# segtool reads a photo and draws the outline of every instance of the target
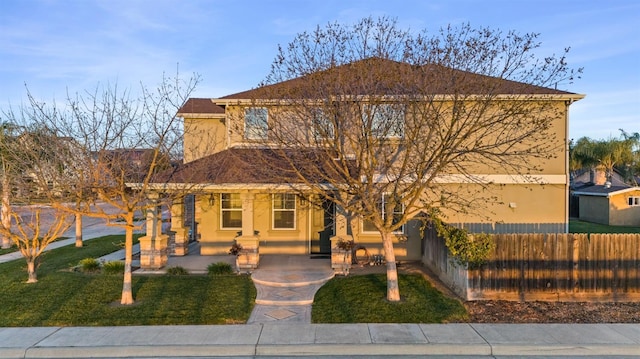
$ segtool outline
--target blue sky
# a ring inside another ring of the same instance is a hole
[[[457,25],[468,22],[474,27],[487,26],[505,31],[512,30],[540,33],[544,54],[560,53],[566,47],[572,47],[567,61],[573,67],[584,67],[583,77],[562,90],[585,94],[586,98],[571,106],[570,137],[576,139],[584,135],[598,140],[620,135],[619,128],[632,132],[640,132],[640,0],[486,0],[482,1],[428,0],[212,0],[205,1],[171,0],[2,0],[0,4],[0,108],[17,107],[26,100],[25,84],[38,99],[61,102],[67,93],[95,89],[98,84],[114,84],[135,89],[141,82],[151,87],[159,82],[163,73],[174,74],[178,66],[182,75],[201,74],[202,80],[192,97],[218,97],[255,87],[267,74],[279,44],[286,45],[300,32],[331,22],[352,23],[364,17],[385,15],[396,18],[401,28],[434,32],[449,24]]]

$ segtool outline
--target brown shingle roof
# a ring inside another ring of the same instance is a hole
[[[193,114],[224,114],[225,112],[224,107],[214,104],[211,99],[199,98],[189,98],[182,106],[178,111],[178,114],[184,114],[188,113]]]
[[[327,167],[322,165],[323,160],[328,160],[326,152],[307,150],[276,150],[265,148],[231,148],[181,165],[169,172],[161,174],[154,182],[175,183],[206,184],[216,185],[225,184],[281,184],[302,183],[296,172],[307,168],[314,173],[304,173],[304,177],[316,183],[323,183],[326,173],[314,172]],[[313,165],[313,161],[318,165]]]
[[[440,95],[463,94],[469,95],[478,94],[525,94],[556,95],[573,93],[473,73],[449,68],[438,65],[415,66],[410,64],[377,58],[371,58],[332,68],[289,80],[225,96],[220,99],[263,99],[287,97],[296,98],[321,98],[327,95]]]

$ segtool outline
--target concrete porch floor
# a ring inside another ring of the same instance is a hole
[[[261,254],[258,269],[261,274],[252,273],[262,278],[262,274],[272,276],[276,276],[283,271],[295,271],[314,272],[327,270],[331,270],[331,263],[329,258],[313,258],[309,255],[267,255]],[[217,255],[213,256],[209,255],[204,256],[200,255],[200,247],[198,242],[190,244],[187,256],[169,256],[165,267],[157,271],[142,271],[141,273],[149,274],[153,272],[165,273],[167,268],[180,266],[184,268],[190,272],[196,274],[207,273],[207,267],[211,264],[220,262],[224,262],[232,265],[235,269],[235,256],[231,255]]]

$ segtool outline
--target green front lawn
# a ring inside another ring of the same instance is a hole
[[[358,276],[335,277],[322,287],[316,294],[312,310],[312,322],[317,323],[440,323],[465,321],[467,317],[466,308],[457,300],[448,298],[436,289],[420,275],[414,274],[400,274],[399,279],[401,302],[397,303],[391,303],[386,300],[386,274],[370,274]]]
[[[17,246],[13,245],[11,247],[7,248],[0,248],[0,255],[2,255],[18,251],[18,250]]]
[[[133,287],[136,304],[122,307],[119,303],[122,287],[122,275],[86,274],[68,270],[84,258],[96,258],[122,248],[124,235],[98,238],[86,242],[82,248],[67,246],[45,252],[38,273],[38,283],[27,284],[26,262],[22,259],[0,264],[0,326],[71,326],[94,325],[102,326],[121,325],[220,324],[246,322],[251,312],[256,294],[255,288],[249,277],[236,275],[218,276],[195,275],[187,276],[133,276]]]
[[[119,304],[122,287],[122,275],[90,274],[69,270],[85,258],[98,258],[121,248],[124,237],[120,235],[92,239],[79,249],[72,245],[45,252],[38,274],[39,283],[27,284],[26,262],[22,259],[0,264],[0,327],[13,326],[103,326],[130,325],[231,324],[244,323],[248,320],[256,299],[256,290],[249,276],[229,275],[197,275],[177,276],[163,275],[133,276],[134,306],[123,306]],[[317,292],[312,311],[313,322],[320,323],[436,323],[465,321],[468,313],[459,301],[448,298],[434,288],[421,276],[400,274],[401,303],[386,302],[386,277],[383,273],[359,276],[337,277],[331,280]]]
[[[640,233],[640,227],[635,227],[613,226],[606,225],[583,221],[576,219],[570,219],[569,224],[569,233]]]

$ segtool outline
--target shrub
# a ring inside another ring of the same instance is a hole
[[[120,274],[124,273],[124,262],[120,261],[110,261],[103,264],[103,273],[106,274]]]
[[[177,276],[185,275],[189,275],[189,271],[183,267],[179,266],[174,266],[176,267],[171,267],[167,268],[166,274],[168,275]]]
[[[435,227],[439,236],[444,238],[446,246],[457,263],[471,269],[476,269],[482,266],[486,261],[494,245],[491,235],[482,233],[478,234],[469,234],[465,229],[452,226],[444,223],[438,219],[434,219]]]
[[[100,263],[97,259],[93,258],[85,258],[79,261],[79,269],[81,272],[90,273],[94,273],[99,271],[100,269]]]
[[[216,262],[218,263],[213,263],[208,265],[207,269],[209,275],[218,275],[231,274],[234,272],[233,268],[229,263],[223,262]]]

